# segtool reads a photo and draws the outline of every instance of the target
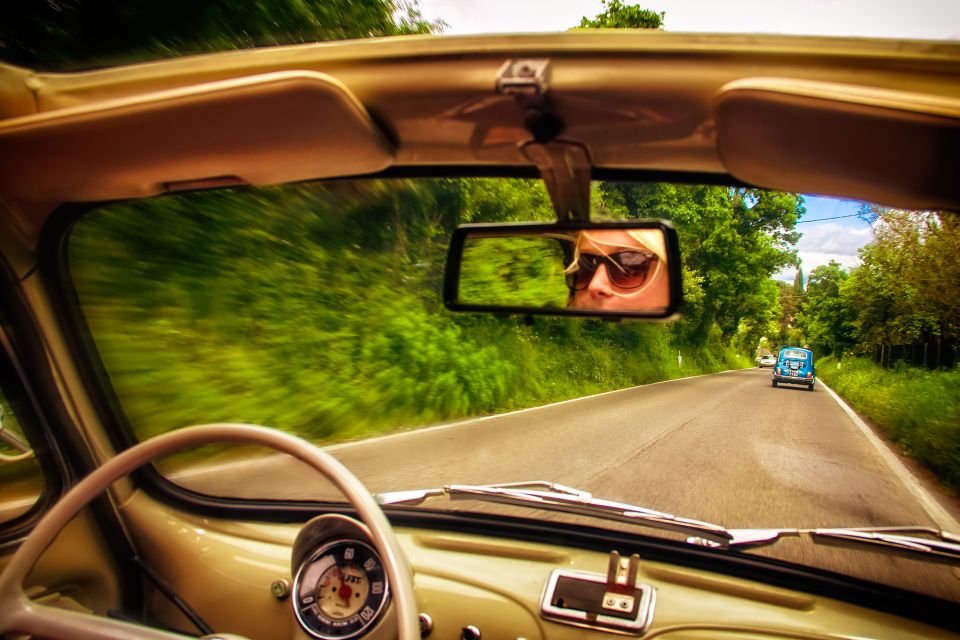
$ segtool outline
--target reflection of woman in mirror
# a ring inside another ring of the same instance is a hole
[[[662,231],[655,229],[601,229],[581,231],[577,237],[573,261],[566,270],[567,283],[570,290],[569,306],[580,309],[605,310],[662,311],[669,304],[669,285],[667,273],[665,244]]]

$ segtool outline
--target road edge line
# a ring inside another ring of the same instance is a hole
[[[751,370],[756,367],[749,367],[744,369],[729,369],[721,371],[653,382],[594,394],[512,411],[505,413],[463,419],[455,422],[408,430],[360,440],[321,446],[324,451],[333,452],[388,440],[457,427],[556,406],[640,388],[738,371]],[[219,465],[193,466],[170,473],[166,477],[172,480],[187,478],[216,469],[221,470],[242,466],[249,463],[248,459],[229,462]],[[263,459],[282,456],[286,454],[271,454]]]
[[[744,370],[749,370],[754,367],[744,369],[729,369],[721,371],[659,381],[578,397],[537,406],[519,409],[503,413],[464,419],[456,422],[408,430],[367,439],[335,444],[323,447],[324,451],[336,451],[366,444],[423,433],[438,431],[460,426],[492,420],[523,413],[562,405],[645,387],[657,385]]]
[[[881,457],[905,487],[918,501],[928,515],[941,530],[952,532],[960,531],[960,526],[950,513],[924,488],[916,477],[898,458],[891,449],[855,411],[831,388],[820,378],[818,382],[834,399],[877,451]]]

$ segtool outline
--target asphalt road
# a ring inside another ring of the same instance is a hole
[[[464,484],[546,479],[590,491],[596,496],[738,528],[883,526],[905,524],[935,525],[928,512],[822,385],[812,393],[799,386],[770,387],[770,369],[750,369],[644,386],[519,412],[334,446],[327,448],[375,492]],[[960,577],[956,571],[939,566],[874,553],[836,549],[790,539],[756,553],[819,566],[960,601]],[[296,498],[335,497],[335,491],[310,470],[285,457],[275,456],[178,473],[180,483],[209,494]],[[437,508],[464,508],[464,504],[438,499],[427,504]],[[498,505],[481,505],[483,509],[501,512],[511,508]]]
[[[852,527],[919,524],[960,532],[954,521],[935,520],[883,455],[820,384],[813,393],[800,386],[770,387],[770,369],[749,369],[644,386],[513,413],[327,447],[374,492],[436,487],[444,485],[547,480],[590,491],[597,496],[736,528],[777,528]],[[174,478],[185,486],[212,495],[270,498],[342,499],[333,487],[297,461],[278,454],[176,471]],[[837,549],[789,538],[774,546],[752,552],[819,567],[960,601],[960,572],[940,566],[865,551]],[[568,520],[573,517],[503,506],[436,499],[426,504],[432,508],[475,509]],[[32,500],[21,499],[2,506],[25,509]]]

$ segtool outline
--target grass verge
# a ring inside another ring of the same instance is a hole
[[[842,360],[842,367],[838,369],[836,359],[825,359],[818,361],[818,375],[859,412],[868,417],[898,444],[904,452],[927,466],[954,492],[960,492],[960,370],[933,371],[912,367],[898,367],[891,370],[883,369],[868,359],[850,358]]]

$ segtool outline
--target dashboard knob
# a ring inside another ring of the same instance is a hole
[[[420,612],[418,616],[421,638],[427,638],[432,633],[433,627],[433,620],[428,614]]]

